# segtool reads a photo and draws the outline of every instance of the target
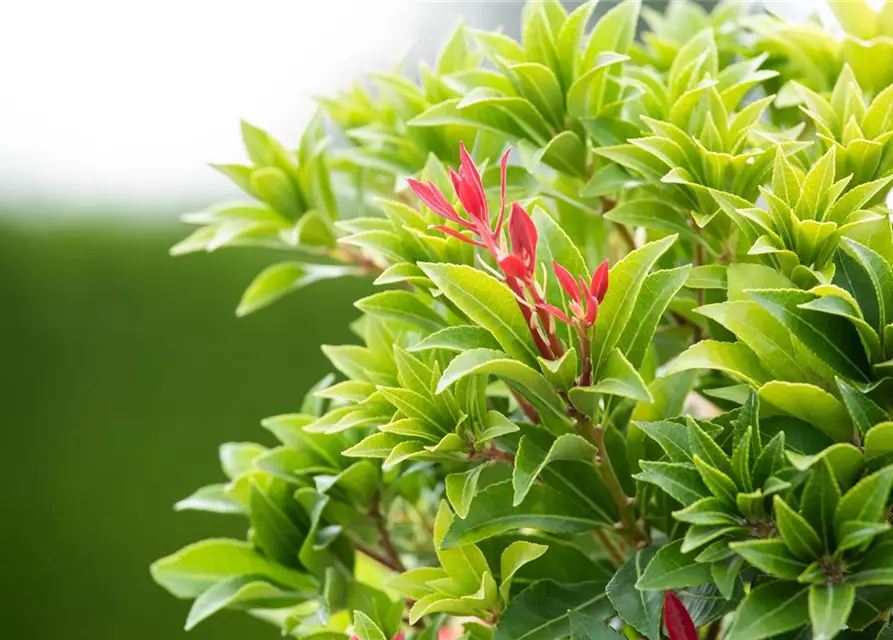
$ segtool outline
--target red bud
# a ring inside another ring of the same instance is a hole
[[[590,285],[590,290],[599,302],[602,302],[608,288],[609,280],[608,261],[606,258],[598,267],[593,274]]]
[[[516,202],[512,204],[511,216],[509,222],[509,232],[512,253],[523,261],[528,274],[532,274],[535,267],[537,232],[536,228],[531,218],[521,205]]]

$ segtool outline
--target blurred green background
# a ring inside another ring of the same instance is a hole
[[[258,422],[265,416],[297,410],[303,392],[329,369],[317,345],[350,341],[346,322],[357,315],[350,303],[370,285],[356,280],[319,283],[258,314],[237,320],[233,311],[241,293],[255,273],[278,256],[248,250],[170,258],[166,250],[187,231],[179,226],[89,223],[37,225],[13,222],[0,216],[0,272],[3,284],[0,329],[4,345],[0,374],[3,433],[0,462],[5,498],[0,530],[3,621],[0,637],[18,640],[56,639],[257,639],[279,637],[275,629],[239,613],[223,612],[187,634],[181,630],[190,604],[172,598],[152,582],[147,568],[150,562],[204,536],[245,536],[246,522],[238,517],[172,511],[172,504],[203,484],[224,479],[215,458],[218,444],[233,440],[271,441]]]

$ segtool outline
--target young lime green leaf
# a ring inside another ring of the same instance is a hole
[[[852,424],[842,404],[833,396],[819,387],[810,384],[786,382],[774,380],[760,387],[759,396],[763,406],[788,415],[802,419],[817,427],[836,442],[848,442],[853,434]]]
[[[871,468],[877,468],[884,464],[888,464],[893,456],[893,421],[885,421],[874,426],[866,435],[863,441],[865,452],[866,463]]]
[[[809,615],[812,626],[814,640],[830,640],[843,630],[852,609],[855,599],[855,586],[843,584],[836,584],[832,585],[812,585],[809,589]]]
[[[519,569],[542,556],[548,549],[547,545],[518,540],[509,545],[502,553],[500,559],[500,569],[501,583],[499,587],[499,592],[503,602],[509,602],[512,579]]]
[[[562,389],[569,389],[574,386],[578,371],[579,365],[576,349],[570,347],[561,357],[556,360],[547,360],[542,358],[538,358],[541,370],[546,378],[557,388]]]
[[[522,393],[540,412],[551,413],[556,419],[565,420],[562,402],[554,388],[542,374],[523,363],[510,357],[506,353],[487,349],[473,349],[462,353],[452,360],[437,383],[436,394],[443,393],[446,389],[468,376],[475,375],[497,375],[517,385]]]
[[[697,562],[694,554],[683,554],[681,550],[683,542],[679,540],[659,548],[635,584],[635,588],[641,590],[657,590],[674,589],[690,587],[711,582],[710,565]]]
[[[605,365],[612,351],[617,344],[631,317],[640,291],[651,268],[676,240],[677,236],[673,235],[646,245],[628,254],[609,271],[610,284],[604,300],[600,307],[595,326],[595,340],[592,353],[594,371],[598,374]]]
[[[808,588],[789,582],[773,582],[758,587],[751,591],[739,607],[735,620],[727,635],[730,640],[760,640],[785,633],[806,625],[809,621]]]
[[[354,611],[354,632],[360,640],[388,640],[381,630],[367,615],[360,611]]]
[[[261,272],[249,286],[243,295],[236,312],[236,316],[244,316],[269,305],[288,294],[315,282],[352,275],[358,275],[359,271],[352,267],[333,265],[317,265],[294,262],[283,262],[271,266]]]
[[[651,403],[653,399],[639,373],[626,358],[619,348],[614,348],[597,377],[595,384],[589,387],[576,387],[570,390],[569,396],[574,405],[583,410],[588,408],[598,394],[613,395]]]
[[[656,329],[668,306],[686,281],[691,267],[686,265],[673,269],[656,271],[646,277],[631,316],[637,322],[630,323],[623,332],[618,342],[618,347],[635,369],[641,367],[647,350],[653,340]]]
[[[715,321],[736,335],[737,338],[751,349],[765,366],[779,379],[797,382],[809,380],[809,375],[802,363],[798,361],[789,330],[767,311],[754,302],[742,300],[714,304],[700,307],[695,311]]]
[[[754,352],[743,343],[720,342],[712,340],[704,340],[694,344],[670,363],[664,371],[664,375],[670,375],[683,371],[695,369],[713,369],[725,372],[755,386],[759,386],[771,380],[772,376],[764,367]]]
[[[196,598],[218,582],[235,576],[252,575],[260,579],[266,579],[285,588],[303,592],[315,593],[319,587],[312,576],[283,566],[266,558],[245,542],[227,539],[209,539],[185,547],[178,552],[155,562],[151,567],[152,578],[175,596],[183,598]]]
[[[442,293],[473,321],[490,332],[503,347],[506,353],[531,366],[537,366],[536,353],[533,347],[529,329],[521,314],[514,296],[507,287],[490,276],[469,266],[444,264],[420,263],[420,267],[431,280],[435,283]]]
[[[479,465],[465,472],[449,474],[445,480],[445,493],[452,507],[460,518],[466,518],[472,501],[477,489],[478,481],[481,473],[486,465]]]
[[[190,496],[179,501],[174,505],[174,509],[178,511],[192,510],[216,513],[239,514],[247,514],[246,507],[227,492],[225,484],[212,484],[198,489]]]
[[[773,500],[774,510],[779,531],[785,544],[792,554],[801,560],[808,561],[820,558],[823,552],[823,548],[821,540],[816,532],[806,519],[791,508],[780,496],[776,495]]]
[[[435,349],[460,352],[472,349],[485,349],[500,350],[500,345],[494,338],[491,332],[481,327],[471,326],[451,326],[440,330],[425,337],[418,343],[409,348],[409,352],[416,352]]]
[[[196,598],[189,612],[184,630],[190,631],[198,624],[225,608],[254,609],[275,609],[293,606],[314,596],[313,594],[286,591],[253,576],[236,576],[217,583]]]
[[[889,419],[888,414],[882,409],[867,395],[839,378],[836,381],[844,405],[851,418],[853,423],[861,433],[866,434],[874,426]]]
[[[416,294],[400,290],[394,290],[377,293],[357,301],[354,305],[363,312],[376,317],[404,322],[428,331],[436,331],[443,328],[445,324],[444,320],[427,304]]]
[[[512,478],[514,490],[513,506],[518,506],[524,501],[534,482],[546,466],[553,462],[562,461],[573,461],[592,462],[596,453],[595,447],[582,437],[576,434],[563,434],[554,440],[547,451],[529,435],[522,436],[515,459]]]
[[[480,587],[484,574],[489,572],[489,567],[483,553],[474,544],[444,545],[450,529],[456,521],[445,501],[441,501],[435,520],[433,542],[441,566],[464,592],[474,592]]]
[[[622,619],[633,627],[648,640],[660,640],[660,625],[664,594],[660,591],[647,591],[634,588],[645,568],[651,561],[657,550],[653,546],[641,550],[618,569],[606,587],[607,596]]]

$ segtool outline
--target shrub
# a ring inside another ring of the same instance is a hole
[[[893,177],[893,2],[876,14],[861,2],[831,3],[849,36],[839,42],[815,24],[794,25],[768,14],[748,14],[744,3],[720,4],[709,14],[690,2],[672,2],[663,15],[626,0],[589,27],[594,1],[568,14],[558,1],[548,0],[524,7],[522,40],[459,26],[433,66],[420,65],[418,78],[385,73],[327,100],[294,152],[247,123],[242,132],[252,164],[216,166],[255,200],[187,216],[198,228],[173,253],[237,246],[273,247],[294,256],[263,271],[244,294],[237,313],[248,314],[303,286],[337,277],[373,276],[380,291],[355,302],[362,315],[352,326],[360,344],[322,347],[335,369],[306,395],[298,411],[262,422],[281,444],[228,443],[219,452],[227,481],[202,488],[177,507],[240,515],[250,522],[247,540],[216,539],[199,542],[153,564],[153,578],[177,597],[194,599],[187,628],[224,608],[244,609],[298,638],[467,638],[473,640],[648,638],[754,640],[782,636],[875,638],[884,632],[893,602],[893,537],[889,504],[893,476],[893,235],[886,200]],[[649,29],[634,41],[640,15]]]

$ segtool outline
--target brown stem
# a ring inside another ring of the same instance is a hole
[[[621,519],[620,530],[636,545],[645,539],[644,532],[637,522],[631,507],[633,502],[625,493],[612,465],[605,445],[604,428],[600,425],[593,425],[588,416],[584,416],[585,420],[577,419],[578,429],[597,447],[597,464],[600,474],[616,505]]]
[[[488,447],[479,451],[474,451],[473,448],[469,451],[469,459],[480,459],[480,458],[505,462],[511,466],[514,466],[515,462],[515,456],[508,452],[500,449],[491,441]]]
[[[635,251],[637,248],[636,242],[633,236],[628,227],[621,223],[615,223],[614,225],[627,245],[630,251]]]
[[[539,423],[539,417],[536,408],[519,393],[513,389],[511,389],[511,393],[518,404],[529,421],[535,424]]]
[[[396,572],[401,572],[406,571],[402,564],[398,565],[394,563],[391,559],[362,543],[354,541],[354,546],[356,550],[365,555]]]
[[[615,568],[618,568],[624,564],[627,559],[625,556],[614,544],[607,533],[599,529],[596,529],[591,532],[593,536],[605,550],[607,552],[608,556]]]
[[[384,553],[385,565],[396,571],[403,572],[406,570],[399,556],[399,553],[392,541],[387,526],[386,518],[381,510],[381,491],[377,491],[374,497],[369,514],[375,521],[379,536],[379,543]]]

